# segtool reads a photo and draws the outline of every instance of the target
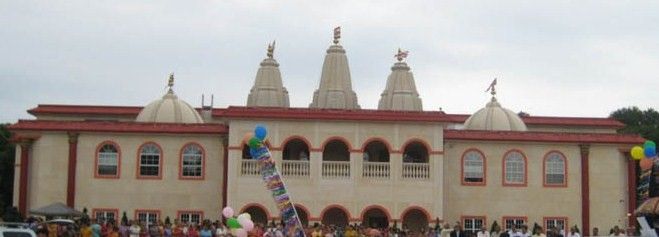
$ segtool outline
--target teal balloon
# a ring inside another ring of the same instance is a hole
[[[230,218],[228,219],[227,220],[227,226],[232,229],[242,228],[242,227],[236,218]]]
[[[656,147],[652,147],[648,146],[650,147],[645,147],[644,151],[645,157],[653,157],[657,155],[656,151]]]
[[[254,133],[255,137],[262,141],[265,140],[265,139],[267,135],[267,130],[265,126],[261,125],[257,125],[254,131]]]
[[[249,147],[254,149],[258,148],[258,147],[261,142],[258,138],[254,137],[250,139],[248,143]]]
[[[645,140],[644,147],[645,148],[652,147],[656,148],[656,146],[655,142],[648,140],[646,142]]]

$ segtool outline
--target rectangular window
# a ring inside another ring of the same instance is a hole
[[[202,213],[200,212],[180,212],[179,215],[179,220],[183,223],[197,223],[197,224],[201,223],[202,219]]]
[[[201,177],[202,175],[202,160],[201,156],[197,157],[184,157],[183,160],[183,176],[188,177]]]
[[[93,216],[93,218],[99,222],[99,223],[103,223],[112,221],[117,222],[117,218],[118,212],[117,210],[107,209],[94,209],[92,210]]]
[[[147,155],[143,154],[141,157],[140,164],[140,175],[143,176],[158,176],[159,174],[160,163],[159,165],[160,158],[159,155]]]
[[[468,232],[475,234],[476,233],[481,229],[485,222],[485,218],[483,217],[466,217],[462,219],[463,221],[463,226],[465,231]]]
[[[157,211],[146,211],[142,210],[140,211],[136,211],[137,219],[141,222],[142,222],[148,226],[152,225],[152,224],[156,223],[159,218],[159,212]]]
[[[522,227],[520,226],[526,225],[526,217],[504,217],[503,220],[505,230],[509,230],[513,228],[513,227],[518,229]]]
[[[565,217],[546,217],[545,219],[544,217],[545,232],[547,232],[552,229],[555,228],[559,231],[563,230],[563,231],[567,232],[566,225],[567,227],[567,218]]]

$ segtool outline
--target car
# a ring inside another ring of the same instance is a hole
[[[28,228],[29,227],[27,223],[9,223],[4,222],[0,223],[0,237],[36,237],[36,235],[34,231]]]

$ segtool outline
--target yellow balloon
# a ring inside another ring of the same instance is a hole
[[[644,156],[644,151],[642,147],[638,146],[634,146],[631,150],[631,155],[634,160],[641,160]]]

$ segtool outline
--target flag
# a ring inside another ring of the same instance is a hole
[[[395,58],[401,58],[399,59],[407,58],[409,54],[409,51],[402,51],[399,49],[397,54],[394,55]]]
[[[497,78],[495,78],[491,83],[488,88],[487,88],[485,92],[489,92],[489,91],[494,89],[494,87],[497,83]]]

